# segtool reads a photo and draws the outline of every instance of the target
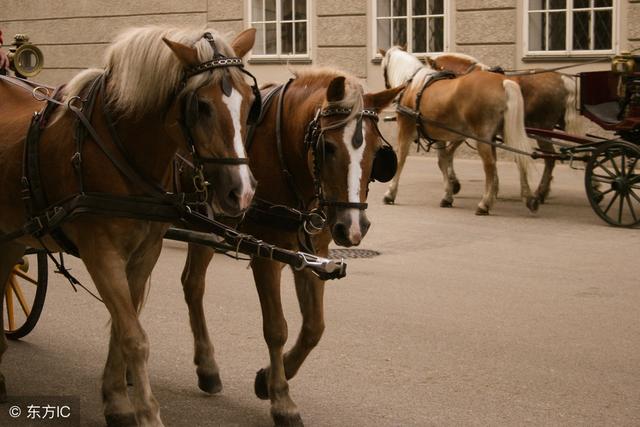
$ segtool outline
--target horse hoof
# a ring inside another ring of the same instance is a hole
[[[105,415],[106,423],[108,427],[131,427],[138,426],[138,424],[134,413],[124,413],[122,414],[109,414]]]
[[[442,199],[440,203],[440,207],[445,208],[451,208],[452,206],[452,201],[449,201],[445,199]]]
[[[485,208],[478,207],[475,213],[476,215],[480,216],[484,216],[489,215],[489,210]]]
[[[537,197],[528,197],[526,203],[526,205],[531,212],[535,212],[537,211],[539,207],[540,201]]]
[[[395,202],[394,198],[390,197],[392,196],[385,195],[383,199],[384,204],[389,205],[393,205]]]
[[[536,191],[534,194],[534,198],[538,199],[538,200],[540,204],[544,204],[548,195],[548,192],[544,192]]]
[[[210,394],[214,394],[218,393],[222,390],[222,386],[221,379],[218,373],[212,374],[202,374],[198,373],[198,387],[203,391]]]
[[[254,391],[257,397],[262,400],[268,400],[269,398],[268,386],[267,375],[267,370],[263,368],[256,373],[256,377],[254,383]]]
[[[459,192],[461,188],[461,184],[457,180],[452,183],[453,188],[452,189],[454,195],[459,193]]]
[[[301,418],[300,414],[290,415],[285,415],[273,414],[273,419],[276,427],[303,427],[304,425]]]

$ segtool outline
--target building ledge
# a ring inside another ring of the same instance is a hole
[[[609,53],[607,54],[598,54],[579,56],[554,55],[544,56],[525,56],[521,58],[522,62],[526,63],[528,62],[532,63],[541,62],[574,62],[578,63],[586,61],[590,61],[601,60],[604,62],[615,54]]]
[[[247,61],[250,64],[258,65],[265,64],[312,64],[312,58],[286,58],[252,58]]]

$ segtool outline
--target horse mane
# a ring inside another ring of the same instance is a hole
[[[392,88],[393,87],[399,86],[407,82],[416,72],[418,70],[424,67],[424,65],[420,60],[410,53],[403,50],[398,46],[393,46],[387,50],[386,54],[383,58],[381,64],[383,68],[386,68],[389,82]]]
[[[363,97],[364,89],[356,77],[341,70],[329,67],[316,67],[310,68],[299,69],[293,72],[297,83],[303,87],[321,87],[326,89],[334,78],[339,77],[345,77],[345,95],[342,100],[334,102],[328,102],[325,108],[344,108],[351,109],[351,114],[344,120],[349,121],[359,114],[363,107],[364,103]]]
[[[219,52],[230,57],[236,55],[230,45],[214,30],[203,26],[184,28],[161,26],[146,26],[126,30],[120,33],[106,51],[104,61],[104,69],[91,69],[81,72],[68,83],[65,92],[67,99],[80,94],[87,84],[105,70],[108,74],[107,99],[110,106],[121,115],[139,119],[143,114],[157,112],[165,108],[171,99],[180,92],[192,91],[203,85],[220,80],[224,72],[229,72],[235,84],[243,80],[243,75],[239,70],[233,67],[202,73],[189,78],[185,87],[181,88],[185,67],[163,41],[162,37],[196,48],[200,62],[210,61],[213,57],[213,50],[209,43],[202,37],[205,32],[211,32]]]

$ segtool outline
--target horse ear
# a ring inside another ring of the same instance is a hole
[[[367,94],[365,96],[365,105],[371,105],[375,111],[379,111],[387,107],[400,92],[405,89],[406,85],[402,85],[394,88],[384,90],[380,92]]]
[[[236,56],[242,58],[251,50],[254,45],[256,36],[256,28],[248,28],[237,35],[231,44]]]
[[[405,51],[406,53],[407,49],[407,44],[403,44],[399,46],[400,50]]]
[[[340,76],[333,79],[329,85],[327,91],[326,97],[329,102],[335,102],[339,101],[343,99],[345,95],[345,76]]]
[[[437,64],[436,60],[429,56],[428,56],[425,58],[429,67],[435,70],[438,70],[439,68]]]
[[[387,52],[386,50],[382,48],[378,48],[378,53],[383,57],[385,57]]]
[[[173,52],[181,62],[184,66],[189,67],[197,66],[200,62],[198,58],[197,49],[184,45],[180,43],[169,40],[163,37],[163,40],[167,45]]]

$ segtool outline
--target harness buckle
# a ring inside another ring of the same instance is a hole
[[[203,170],[202,166],[198,166],[195,171],[193,178],[193,183],[196,193],[203,195],[203,201],[208,201],[208,188],[210,184],[204,176]]]
[[[48,227],[55,228],[58,223],[63,220],[66,215],[66,210],[62,207],[56,206],[51,210],[45,212],[45,216],[47,220]]]
[[[71,163],[73,167],[77,170],[80,168],[82,161],[81,155],[80,152],[76,152],[72,157],[71,159]]]

